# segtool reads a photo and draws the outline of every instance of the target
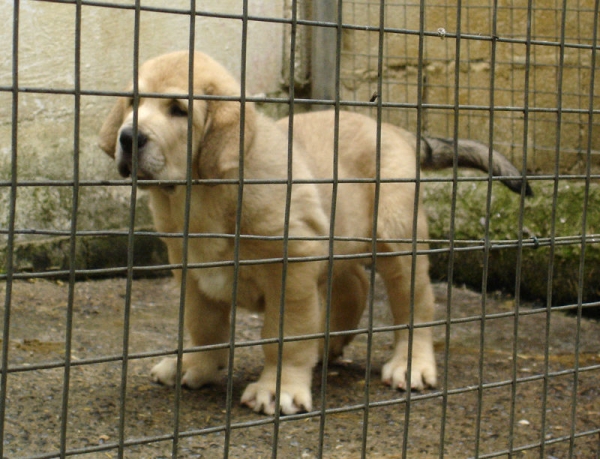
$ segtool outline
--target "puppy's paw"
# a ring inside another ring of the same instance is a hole
[[[256,412],[261,412],[269,415],[273,415],[276,409],[275,402],[276,386],[274,382],[264,381],[262,379],[247,386],[241,398],[241,403],[251,408]],[[280,407],[281,413],[288,415],[297,413],[310,411],[312,408],[312,399],[310,385],[302,384],[289,384],[281,384],[280,397]]]
[[[432,388],[436,386],[437,380],[436,364],[433,352],[429,353],[414,353],[411,364],[410,389],[415,390],[422,390],[425,388]],[[397,354],[382,367],[382,381],[388,385],[395,389],[408,390],[408,382],[407,371],[408,363],[406,353],[399,355]]]
[[[197,389],[207,384],[218,381],[218,370],[214,365],[201,363],[194,365],[190,365],[189,359],[186,354],[183,359],[182,366],[182,372],[181,385],[191,389]],[[151,373],[152,379],[156,382],[171,387],[175,386],[177,379],[177,358],[166,358],[152,368]]]
[[[177,377],[177,362],[176,358],[165,358],[158,364],[153,367],[151,371],[151,376],[154,382],[162,384],[171,387],[175,386]]]

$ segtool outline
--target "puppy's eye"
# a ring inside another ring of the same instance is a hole
[[[170,104],[169,109],[169,114],[174,117],[187,117],[188,114],[186,109],[176,102],[174,102]]]

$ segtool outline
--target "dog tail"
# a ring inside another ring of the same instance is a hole
[[[489,162],[490,148],[485,144],[475,141],[463,139],[459,139],[457,146],[454,139],[423,137],[421,144],[421,165],[424,169],[437,170],[453,167],[455,154],[458,153],[457,165],[460,167],[477,169],[485,172],[489,172]],[[529,184],[516,167],[503,155],[492,149],[492,175],[502,177],[501,182],[514,192],[520,193],[524,179],[526,196],[532,196],[533,192]]]

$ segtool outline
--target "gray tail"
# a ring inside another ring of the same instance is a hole
[[[421,144],[421,165],[424,169],[437,170],[453,167],[455,154],[458,151],[457,167],[477,169],[489,173],[489,163],[490,147],[477,141],[458,139],[458,149],[454,139],[448,139],[428,137],[423,137]],[[525,181],[525,196],[532,196],[533,192],[529,184],[516,167],[503,155],[492,149],[492,175],[502,177],[501,182],[511,190],[517,193],[521,192],[523,181]]]

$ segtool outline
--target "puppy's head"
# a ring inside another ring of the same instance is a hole
[[[184,180],[187,176],[187,168],[192,167],[192,178],[220,178],[237,169],[239,163],[240,101],[208,100],[195,99],[189,107],[189,53],[177,52],[155,58],[140,66],[138,84],[139,100],[135,114],[133,97],[119,99],[110,112],[100,132],[100,147],[115,160],[120,174],[125,177],[130,176],[134,168],[134,154],[137,159],[137,177],[141,179],[168,180]],[[239,83],[218,63],[202,53],[195,53],[194,57],[193,80],[193,95],[240,97]],[[245,129],[246,145],[250,142],[254,112],[252,104],[246,104]],[[188,144],[191,144],[192,160],[188,165]],[[192,120],[192,131],[188,132],[190,115]]]

